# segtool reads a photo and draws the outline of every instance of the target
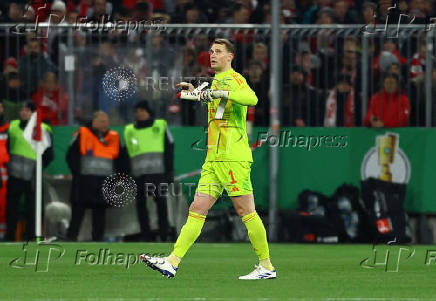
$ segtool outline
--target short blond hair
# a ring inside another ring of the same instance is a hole
[[[219,39],[215,39],[213,44],[216,44],[225,45],[227,51],[234,54],[235,49],[233,44],[227,39],[221,38],[217,38]]]

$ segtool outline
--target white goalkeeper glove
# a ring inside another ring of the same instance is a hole
[[[207,89],[209,90],[201,91],[200,90],[199,97],[199,101],[205,102],[209,102],[214,100],[213,99],[221,98],[222,99],[228,99],[229,92],[228,91],[218,90],[213,90]]]

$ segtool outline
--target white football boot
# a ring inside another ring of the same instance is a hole
[[[242,280],[251,280],[270,279],[276,279],[276,270],[270,271],[265,268],[262,265],[258,264],[260,265],[255,265],[255,270],[250,273],[244,276],[240,276],[239,279]]]
[[[177,267],[173,267],[171,263],[168,261],[166,257],[150,256],[146,254],[140,254],[140,259],[148,266],[154,270],[158,271],[159,272],[164,276],[168,277],[166,278],[171,278],[175,276],[178,268]]]

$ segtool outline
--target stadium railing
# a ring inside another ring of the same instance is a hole
[[[122,125],[132,119],[131,104],[141,98],[149,99],[157,116],[164,117],[173,125],[203,125],[206,121],[205,107],[194,107],[177,101],[175,84],[184,78],[198,82],[210,77],[207,52],[211,41],[218,37],[229,38],[236,43],[234,68],[245,76],[256,91],[260,100],[257,110],[255,125],[268,126],[269,71],[268,66],[268,55],[271,30],[269,25],[164,24],[148,27],[147,31],[131,27],[112,30],[115,24],[62,24],[57,26],[40,23],[36,30],[34,24],[0,24],[0,57],[3,64],[10,57],[15,57],[19,65],[18,73],[24,87],[15,91],[4,81],[5,88],[2,96],[11,107],[10,114],[18,114],[13,102],[30,99],[40,84],[33,81],[42,79],[45,71],[55,71],[60,86],[69,99],[67,105],[56,105],[60,124],[77,124],[89,118],[94,110],[102,109],[110,113],[113,125]],[[358,117],[355,124],[361,126],[371,96],[381,88],[383,72],[398,72],[402,89],[411,103],[411,114],[409,126],[431,126],[435,124],[433,99],[436,76],[433,77],[435,29],[427,25],[393,25],[373,27],[362,25],[282,25],[282,72],[274,77],[281,78],[282,99],[281,122],[284,126],[293,125],[296,113],[292,103],[296,97],[290,92],[290,72],[302,66],[305,82],[319,90],[321,97],[320,103],[313,104],[310,93],[303,94],[301,101],[305,98],[310,103],[307,114],[318,117],[308,126],[322,126],[326,100],[342,74],[348,74],[354,89],[355,104]],[[137,78],[137,95],[121,101],[112,101],[103,91],[101,82],[106,71],[124,65],[130,66]],[[46,60],[25,59],[31,39],[41,43],[41,51]],[[259,80],[256,68],[260,68],[262,75]]]

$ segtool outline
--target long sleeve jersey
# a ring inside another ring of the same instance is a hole
[[[246,126],[247,106],[252,106],[256,105],[258,100],[254,91],[249,87],[245,78],[231,68],[230,69],[215,76],[212,85],[212,90],[224,90],[229,91],[229,95],[228,100],[216,99],[208,104],[208,151],[206,161],[244,161],[253,162],[252,155],[248,142],[248,138],[246,130]]]

